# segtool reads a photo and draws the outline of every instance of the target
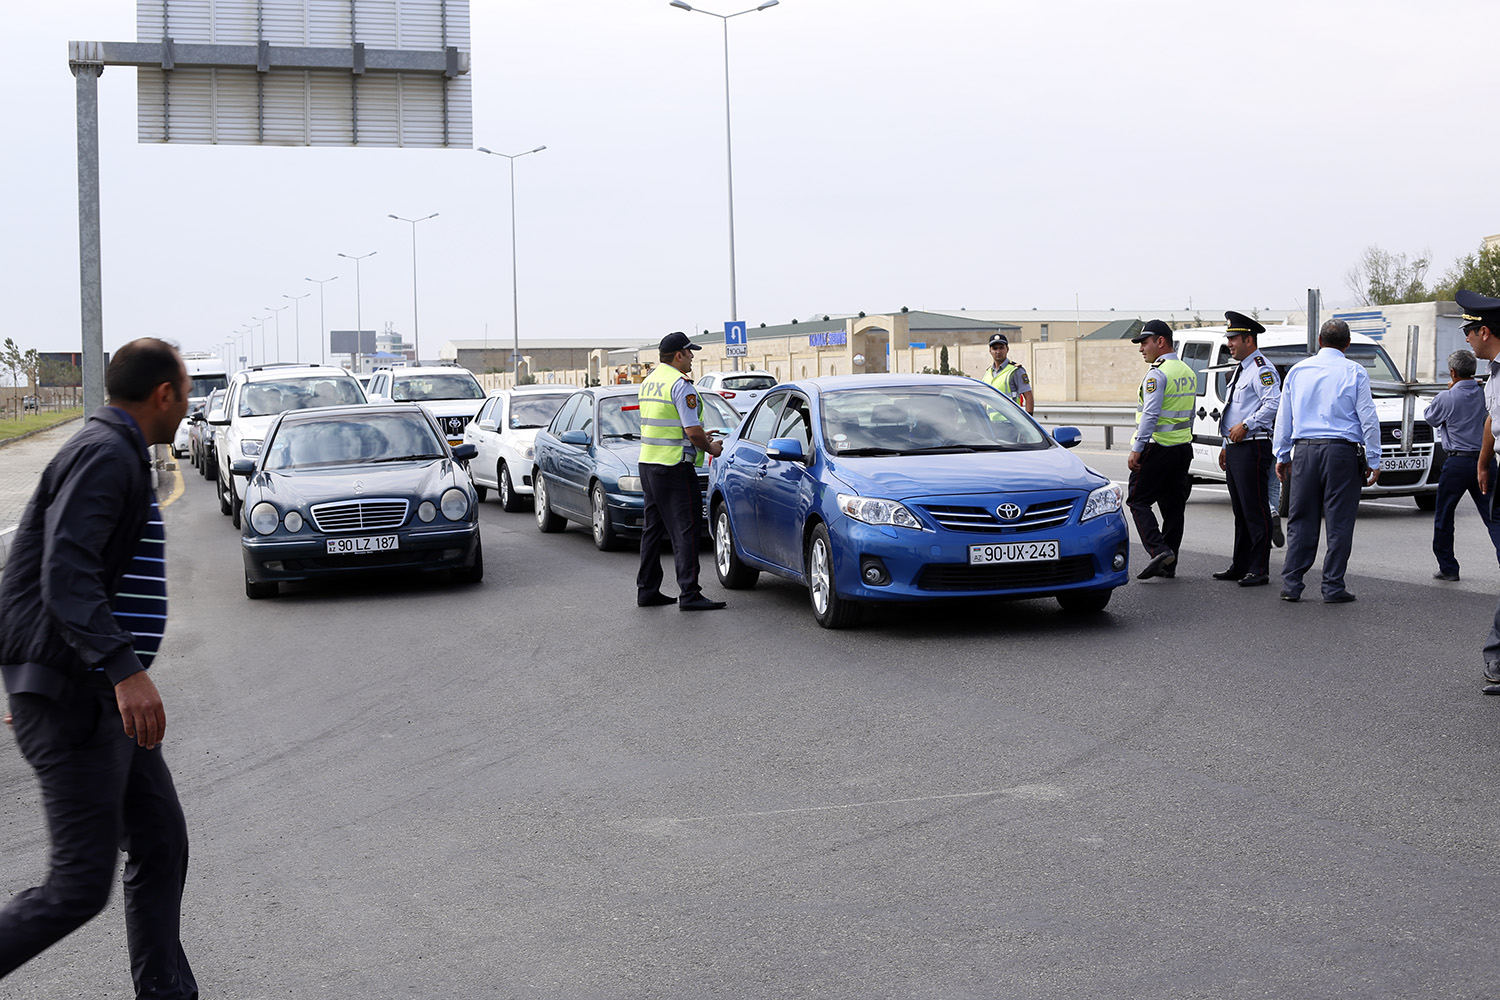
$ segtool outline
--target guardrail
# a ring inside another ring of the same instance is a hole
[[[1128,403],[1092,403],[1064,402],[1055,404],[1035,403],[1033,416],[1039,421],[1050,424],[1100,426],[1104,428],[1105,445],[1106,451],[1113,446],[1113,432],[1116,427],[1134,427],[1136,406]]]

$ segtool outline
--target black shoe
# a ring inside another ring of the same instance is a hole
[[[1213,579],[1223,581],[1240,580],[1245,574],[1241,571],[1231,568],[1223,571],[1215,572],[1211,575]]]
[[[1152,557],[1138,574],[1136,579],[1143,580],[1162,575],[1162,570],[1175,564],[1177,559],[1176,554],[1169,549],[1165,549]]]
[[[1255,587],[1269,585],[1269,578],[1268,574],[1247,574],[1237,582],[1240,587]]]
[[[1292,603],[1300,602],[1300,593],[1289,591],[1291,590],[1282,590],[1279,595],[1281,600]]]
[[[1341,604],[1354,602],[1358,599],[1354,594],[1346,590],[1323,597],[1323,603],[1328,604]]]
[[[679,609],[685,611],[702,611],[722,609],[727,607],[727,602],[711,600],[700,594],[690,598],[679,600]]]
[[[677,603],[676,599],[663,594],[658,591],[644,597],[638,596],[637,602],[638,607],[648,607],[663,606]]]
[[[1500,683],[1487,683],[1481,686],[1481,693],[1484,695],[1500,695]]]
[[[1484,666],[1483,673],[1484,683],[1491,685],[1500,685],[1500,663],[1489,662],[1487,661]]]
[[[1273,546],[1279,548],[1284,547],[1285,543],[1285,537],[1282,524],[1282,519],[1279,515],[1272,517],[1272,524],[1271,533]]]
[[[1459,582],[1460,578],[1458,572],[1448,573],[1441,570],[1433,574],[1433,579],[1448,582]]]

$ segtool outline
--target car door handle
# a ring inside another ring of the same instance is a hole
[[[1220,419],[1221,415],[1221,411],[1216,408],[1211,411],[1210,415],[1212,419],[1216,420]]]
[[[1199,418],[1203,418],[1207,416],[1207,412],[1201,405],[1197,410],[1196,414]]]

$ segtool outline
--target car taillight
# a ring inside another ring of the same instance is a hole
[[[735,398],[736,394],[735,392],[726,390],[722,390],[720,394],[723,398],[730,399]]]

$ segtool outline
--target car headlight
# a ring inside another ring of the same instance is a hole
[[[837,503],[839,510],[849,517],[869,524],[880,525],[890,525],[921,530],[923,525],[908,508],[897,502],[889,500],[867,498],[854,495],[837,494]]]
[[[524,458],[529,461],[534,459],[535,453],[534,446],[527,446],[524,450]]]
[[[267,502],[260,502],[253,507],[250,514],[250,524],[259,534],[268,535],[275,531],[281,519],[279,512],[275,506]]]
[[[454,487],[445,491],[440,500],[440,507],[444,517],[452,521],[457,521],[463,519],[469,510],[469,502],[466,493],[461,489]]]
[[[283,522],[287,530],[294,533],[300,530],[304,523],[302,516],[296,510],[289,511],[284,515]]]
[[[1084,506],[1080,521],[1084,522],[1099,516],[1119,511],[1122,507],[1123,499],[1122,491],[1118,485],[1112,483],[1091,492]]]
[[[247,439],[240,442],[240,448],[242,455],[248,457],[257,456],[261,453],[262,447],[262,440],[254,439]]]
[[[643,493],[640,476],[623,476],[618,478],[618,491],[625,493]]]
[[[436,506],[430,501],[423,501],[419,506],[417,512],[419,519],[425,522],[430,522],[436,517]]]

